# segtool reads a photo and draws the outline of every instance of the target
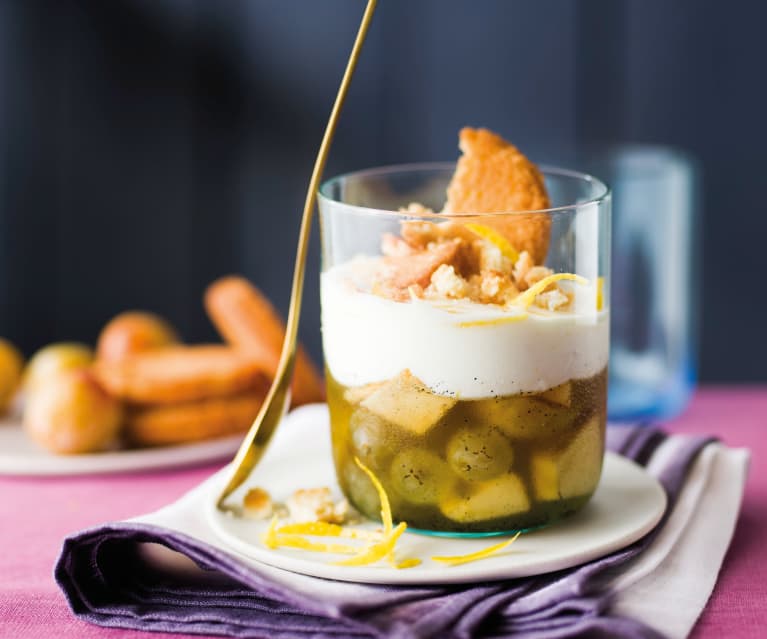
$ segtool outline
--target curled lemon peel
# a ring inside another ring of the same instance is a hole
[[[490,319],[461,322],[456,325],[460,328],[480,327],[500,325],[524,320],[528,317],[528,313],[520,313],[514,315]]]
[[[464,555],[454,556],[432,556],[431,560],[449,565],[459,565],[483,559],[488,557],[508,547],[518,538],[522,531],[516,533],[513,537],[503,542],[491,546],[476,552]]]
[[[507,239],[507,238],[493,228],[480,224],[470,223],[464,225],[472,232],[495,245],[501,251],[502,255],[514,263],[518,260],[519,256],[518,252]]]
[[[328,544],[319,542],[315,542],[298,535],[278,535],[274,538],[275,547],[287,547],[316,552],[343,554],[356,554],[360,551],[360,547],[340,544]]]
[[[264,544],[271,549],[286,547],[315,552],[342,554],[351,554],[353,557],[333,563],[339,566],[364,566],[386,559],[391,566],[397,569],[406,569],[420,565],[421,560],[417,558],[408,558],[398,562],[394,556],[394,550],[397,542],[407,528],[407,523],[401,522],[394,528],[390,503],[381,483],[372,471],[365,466],[359,459],[355,457],[355,462],[368,477],[378,493],[381,503],[381,516],[384,528],[383,532],[356,529],[322,521],[291,523],[278,527],[278,516],[273,517],[268,528],[261,537]],[[364,540],[372,543],[362,546],[318,542],[306,538],[306,535],[318,537],[338,537]]]
[[[389,533],[383,541],[371,545],[364,549],[359,554],[347,559],[333,563],[339,566],[358,566],[369,565],[389,556],[395,546],[397,541],[404,532],[407,526],[405,522],[401,522]]]
[[[521,293],[511,301],[512,305],[526,308],[532,304],[537,296],[548,288],[553,283],[564,280],[573,281],[584,286],[589,285],[589,280],[576,274],[568,273],[555,273],[544,278],[537,282],[525,291]]]
[[[383,533],[376,531],[370,531],[352,528],[348,528],[340,525],[321,521],[315,521],[311,522],[305,522],[288,524],[284,525],[277,529],[277,533],[282,534],[299,534],[323,537],[339,537],[353,539],[358,539],[376,541],[380,541],[383,537]]]
[[[356,456],[354,460],[357,466],[367,475],[374,487],[379,497],[381,504],[381,516],[384,527],[384,534],[388,535],[392,532],[393,528],[392,512],[388,497],[381,483],[372,471],[359,460]]]
[[[267,529],[261,537],[261,539],[265,546],[271,549],[277,548],[276,537],[276,533],[278,521],[277,515],[273,516]]]

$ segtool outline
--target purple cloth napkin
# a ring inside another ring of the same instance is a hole
[[[608,637],[657,638],[658,632],[636,620],[610,614],[611,592],[598,586],[642,551],[665,524],[665,516],[655,531],[625,549],[578,567],[535,577],[472,585],[403,587],[359,585],[359,591],[340,604],[328,605],[282,587],[223,551],[185,535],[155,526],[128,522],[111,524],[67,537],[55,569],[55,577],[76,616],[97,625],[134,629],[263,638],[390,637],[398,639],[492,637],[556,638],[561,637]],[[667,436],[657,429],[645,427],[612,427],[608,429],[608,448],[645,466]],[[210,579],[170,577],[154,570],[137,552],[139,542],[156,542],[185,555],[210,574]],[[670,513],[693,460],[711,438],[691,438],[673,458],[665,460],[656,475],[668,494]]]

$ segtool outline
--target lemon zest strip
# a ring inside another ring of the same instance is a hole
[[[465,328],[500,325],[524,320],[528,317],[528,313],[519,313],[519,314],[491,319],[461,322],[456,325],[460,328]]]
[[[278,520],[278,516],[274,515],[271,520],[269,526],[266,531],[262,534],[261,539],[262,543],[267,547],[271,549],[277,549],[276,537],[276,533]]]
[[[410,558],[397,562],[393,558],[390,562],[393,567],[397,569],[406,569],[418,566],[423,562],[417,558]]]
[[[521,535],[521,531],[515,534],[512,538],[505,541],[486,548],[476,552],[464,555],[452,556],[433,556],[430,558],[434,561],[451,565],[458,565],[475,561],[488,557],[504,549],[509,546]]]
[[[277,547],[286,547],[315,552],[346,554],[350,554],[354,555],[359,553],[361,547],[339,544],[330,544],[315,542],[298,535],[276,535],[274,542]]]
[[[507,239],[507,238],[493,228],[480,224],[470,223],[464,225],[472,232],[495,245],[507,259],[514,263],[519,259],[519,253]]]
[[[381,516],[384,527],[384,534],[388,535],[392,532],[393,528],[392,512],[388,497],[380,482],[373,472],[362,463],[356,456],[354,460],[357,465],[370,479],[378,495],[381,502]]]
[[[512,305],[526,308],[532,304],[537,296],[544,291],[553,283],[564,280],[573,281],[584,286],[589,285],[589,280],[576,274],[568,273],[555,273],[544,278],[536,283],[525,291],[521,293],[511,301]]]
[[[343,566],[360,566],[372,564],[388,556],[394,548],[398,539],[404,532],[407,526],[405,522],[400,522],[383,541],[369,546],[355,556],[338,562],[334,562],[334,565]]]
[[[320,521],[287,524],[277,529],[277,534],[299,534],[323,537],[337,537],[375,541],[381,541],[384,536],[382,532],[347,528],[341,525]]]
[[[597,285],[596,306],[598,311],[603,310],[604,304],[604,277],[597,277]]]

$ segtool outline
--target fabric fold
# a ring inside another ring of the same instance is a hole
[[[66,539],[54,575],[76,616],[101,626],[244,637],[390,637],[409,639],[519,636],[532,639],[539,637],[617,636],[651,638],[664,636],[659,629],[612,606],[621,591],[616,587],[622,577],[629,589],[633,581],[626,576],[636,561],[674,521],[671,514],[701,451],[714,441],[710,438],[670,437],[656,428],[640,427],[609,428],[608,447],[642,464],[661,482],[669,498],[668,509],[657,529],[628,547],[582,566],[534,577],[472,585],[419,587],[348,584],[288,573],[249,562],[216,546],[214,537],[201,529],[202,524],[187,524],[196,534],[187,534],[166,525],[175,521],[176,512],[160,517],[146,516],[140,521],[119,522],[80,532]],[[189,558],[200,570],[166,573],[146,558],[146,544],[157,544]],[[192,519],[194,504],[181,499],[178,506]]]

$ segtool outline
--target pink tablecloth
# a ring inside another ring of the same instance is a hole
[[[70,615],[63,598],[53,582],[52,567],[63,537],[70,532],[111,520],[119,520],[153,510],[175,499],[209,475],[215,467],[160,473],[64,479],[0,479],[0,637],[110,638],[155,639],[158,635],[140,632],[102,629],[77,620]],[[750,447],[753,452],[752,466],[741,517],[717,587],[692,636],[717,638],[764,637],[767,626],[767,509],[767,388],[732,389],[710,388],[699,392],[686,414],[667,426],[673,432],[717,433],[728,445]]]

